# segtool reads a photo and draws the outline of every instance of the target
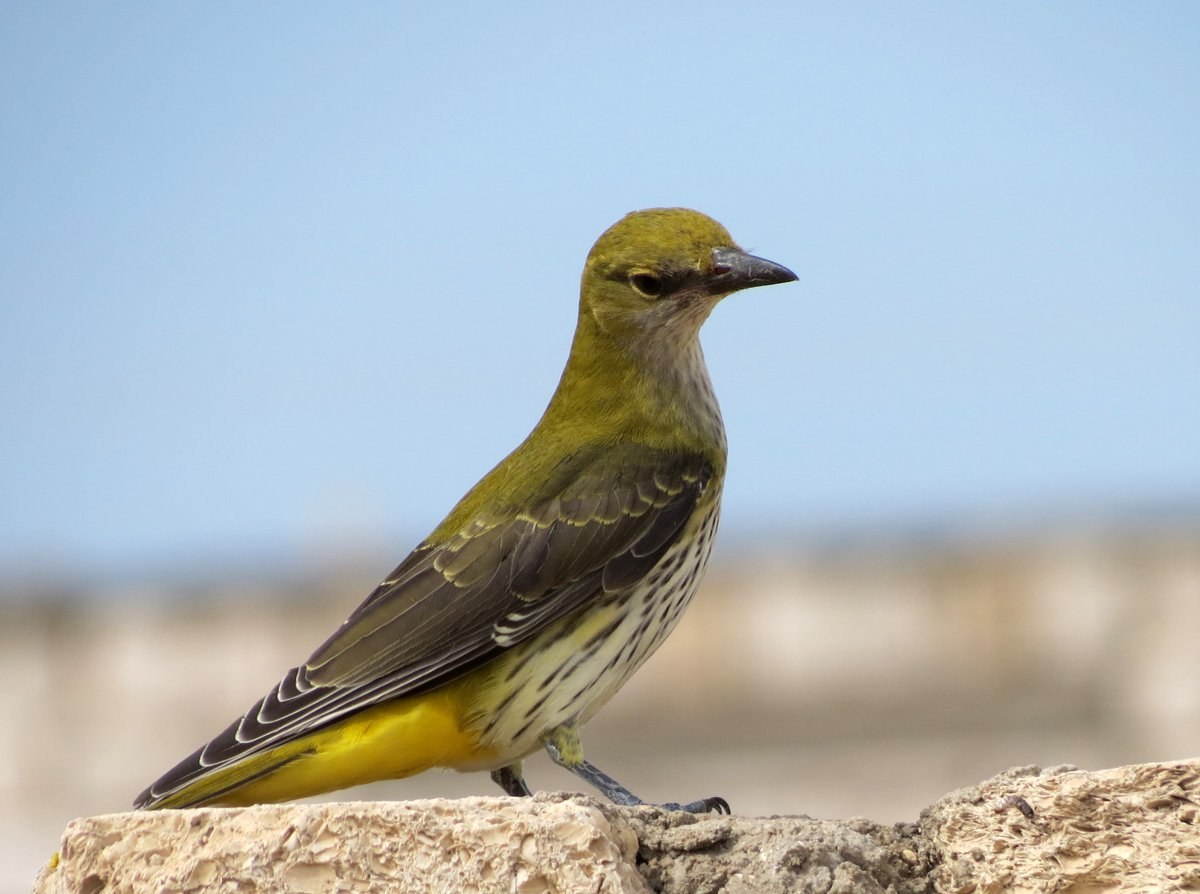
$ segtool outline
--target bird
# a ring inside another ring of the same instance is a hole
[[[522,760],[540,750],[618,805],[646,803],[585,758],[579,731],[671,633],[697,590],[716,536],[727,453],[726,435],[699,341],[700,328],[720,300],[741,290],[797,280],[790,269],[740,249],[720,223],[699,212],[682,208],[652,208],[629,213],[602,233],[587,256],[581,279],[578,318],[566,366],[542,416],[527,438],[484,476],[325,642],[227,728],[149,785],[133,802],[138,810],[275,803],[441,768],[488,773],[508,796],[529,796]],[[694,812],[729,812],[728,801],[713,797],[662,806]]]

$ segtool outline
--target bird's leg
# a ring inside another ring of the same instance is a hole
[[[550,757],[555,763],[586,781],[614,803],[625,806],[640,806],[646,803],[606,773],[584,759],[578,728],[573,721],[553,729],[543,737],[543,744]],[[727,802],[718,796],[682,804],[673,802],[655,805],[666,809],[697,813],[707,813],[712,812],[729,814],[731,810]]]
[[[517,761],[492,771],[490,775],[492,780],[498,784],[508,795],[515,797],[528,797],[533,794],[524,781],[521,761]]]

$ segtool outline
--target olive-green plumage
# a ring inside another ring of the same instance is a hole
[[[327,641],[228,729],[155,782],[135,802],[140,808],[285,800],[375,779],[409,775],[434,766],[488,771],[509,794],[527,794],[520,761],[539,748],[617,801],[638,803],[630,793],[583,759],[577,728],[605,703],[671,631],[699,583],[715,532],[726,459],[725,435],[699,344],[698,331],[717,301],[733,291],[796,279],[785,267],[742,253],[719,223],[687,209],[655,209],[629,214],[603,234],[588,255],[582,279],[578,324],[567,365],[544,415],[527,439],[486,475]],[[716,800],[684,805],[689,809],[710,809]]]

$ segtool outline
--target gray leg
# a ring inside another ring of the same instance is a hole
[[[518,761],[492,771],[491,777],[508,795],[516,797],[528,797],[532,794],[523,778],[521,761]]]
[[[544,737],[543,742],[546,751],[555,763],[586,781],[614,803],[625,806],[638,806],[646,803],[610,776],[584,759],[577,726],[573,723],[558,727]],[[707,813],[712,812],[729,814],[731,810],[727,802],[718,796],[682,804],[673,802],[656,805],[671,810],[679,810],[692,813]]]

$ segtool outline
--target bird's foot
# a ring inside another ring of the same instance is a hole
[[[683,804],[672,802],[653,805],[664,809],[699,814],[713,813],[727,815],[731,814],[731,808],[729,804],[723,797],[714,796]]]
[[[648,803],[639,798],[613,778],[582,757],[582,751],[575,728],[560,727],[554,736],[547,736],[543,743],[548,754],[555,763],[583,779],[616,804],[624,806],[655,806],[665,809],[700,814],[712,813],[731,814],[731,808],[727,801],[720,797],[710,797],[687,803],[670,802],[661,804]],[[572,755],[576,759],[568,759],[564,752]]]

